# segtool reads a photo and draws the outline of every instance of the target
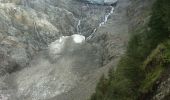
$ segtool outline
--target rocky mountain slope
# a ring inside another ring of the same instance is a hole
[[[169,50],[170,46],[169,37],[170,16],[169,9],[170,2],[166,0],[97,0],[0,0],[0,100],[83,100],[87,100],[91,98],[93,100],[169,100],[170,93],[169,78],[169,73],[170,55]],[[129,41],[129,34],[132,35]]]
[[[1,0],[1,6],[0,4],[1,10],[1,32],[0,36],[2,48],[0,49],[3,57],[2,59],[8,62],[2,64],[3,68],[5,68],[6,69],[1,69],[2,71],[0,73],[3,74],[9,71],[9,72],[14,69],[13,68],[17,66],[17,70],[23,67],[28,65],[29,62],[33,55],[39,51],[47,47],[47,45],[57,39],[61,36],[65,35],[69,35],[76,34],[78,29],[77,26],[80,20],[81,20],[81,24],[78,26],[81,28],[80,32],[86,36],[89,36],[92,32],[94,28],[96,28],[101,21],[102,21],[101,18],[104,17],[106,8],[107,9],[111,9],[107,6],[95,6],[82,3],[75,0],[56,0],[58,1],[52,0],[48,1],[44,0],[8,0]],[[8,65],[12,66],[9,68],[4,66],[8,66]]]
[[[115,65],[120,56],[124,53],[124,44],[127,40],[127,33],[126,12],[125,10],[128,4],[128,1],[121,0],[115,9],[115,1],[108,0],[109,4],[103,3],[101,5],[91,4],[77,0],[0,0],[0,77],[0,97],[4,100],[57,100],[81,100],[87,100],[94,91],[97,82],[102,73],[106,72],[110,66]],[[107,67],[100,67],[105,65]],[[112,58],[116,59],[111,61]]]

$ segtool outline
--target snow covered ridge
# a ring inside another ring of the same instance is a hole
[[[118,0],[83,0],[81,1],[85,1],[89,3],[95,4],[108,5],[112,5],[116,4]]]

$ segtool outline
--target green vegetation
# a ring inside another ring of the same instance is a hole
[[[96,93],[92,94],[91,100],[145,100],[146,96],[142,96],[154,92],[153,88],[156,84],[156,81],[158,81],[167,68],[170,63],[170,43],[169,39],[170,29],[170,0],[158,0],[154,3],[151,15],[150,21],[147,28],[142,31],[142,33],[136,33],[135,35],[131,36],[131,38],[128,45],[126,53],[121,59],[118,65],[118,67],[116,71],[112,70],[110,70],[108,79],[103,76],[98,84],[96,89]]]

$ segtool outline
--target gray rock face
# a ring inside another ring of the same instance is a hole
[[[81,40],[74,40],[74,34],[81,34],[84,40],[84,36],[88,37],[92,33],[94,29],[98,30],[99,25],[102,21],[106,19],[105,15],[111,11],[113,7],[100,5],[95,5],[82,2],[77,2],[77,0],[0,0],[0,77],[0,96],[3,100],[7,99],[12,100],[44,100],[60,98],[59,94],[66,93],[66,94],[71,91],[75,88],[79,89],[77,84],[82,88],[86,82],[91,86],[92,84],[94,90],[96,82],[101,73],[98,70],[102,63],[102,48],[100,43],[96,42],[91,43],[91,42],[76,44],[73,42]],[[86,98],[83,97],[91,96],[89,90],[87,90],[83,93],[82,100]],[[62,52],[58,53],[51,51],[49,47]],[[66,41],[62,40],[61,36],[67,37]],[[68,97],[64,95],[67,99],[58,99],[61,100],[69,100],[69,95]],[[111,14],[107,17],[108,21],[113,13],[109,13]],[[111,31],[113,25],[107,28]],[[91,80],[91,74],[95,75]],[[63,45],[62,49],[57,47]],[[114,38],[110,38],[110,40],[114,40],[116,37]],[[80,99],[70,99],[71,100],[78,100]],[[73,92],[75,93],[80,92],[79,91]],[[110,48],[109,51],[113,51]],[[80,83],[83,84],[81,87]],[[102,41],[102,38],[99,40]],[[93,80],[93,83],[90,81]],[[102,34],[104,33],[102,30]]]
[[[51,2],[43,0],[1,0],[0,3],[0,46],[5,50],[2,50],[2,53],[9,58],[13,59],[18,65],[20,68],[27,66],[27,65],[33,56],[40,50],[46,48],[48,44],[57,39],[59,36],[64,35],[70,35],[75,33],[75,28],[77,19],[75,17],[71,12],[63,8],[55,7],[56,6],[50,4]],[[2,68],[1,66],[0,69]]]
[[[168,78],[160,83],[158,86],[157,91],[156,89],[155,94],[152,99],[153,100],[169,100],[170,96],[169,97],[170,91],[170,77],[169,79],[170,75],[167,75]]]
[[[80,19],[80,21],[81,21],[79,33],[80,33],[86,36],[90,35],[94,29],[94,28],[98,27],[99,22],[100,23],[106,12],[109,7],[105,6],[91,5],[85,4],[81,2],[77,2],[76,0],[0,0],[0,47],[4,50],[1,50],[4,55],[9,57],[7,58],[13,59],[13,62],[17,63],[18,67],[23,68],[27,66],[32,58],[37,53],[41,50],[46,48],[48,44],[49,44],[57,39],[61,36],[66,35],[71,35],[77,33],[77,25]],[[0,67],[0,69],[2,68],[4,67]]]

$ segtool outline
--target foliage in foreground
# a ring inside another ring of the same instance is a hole
[[[153,7],[150,20],[148,26],[151,30],[147,30],[140,34],[136,33],[136,34],[132,36],[129,42],[126,53],[121,59],[118,65],[116,72],[114,70],[110,70],[108,78],[102,77],[96,88],[96,93],[92,94],[91,100],[140,100],[145,100],[146,96],[145,98],[143,95],[154,91],[153,88],[155,84],[156,81],[159,80],[162,74],[170,63],[170,43],[168,40],[169,35],[170,31],[170,0],[158,0],[154,3]]]

